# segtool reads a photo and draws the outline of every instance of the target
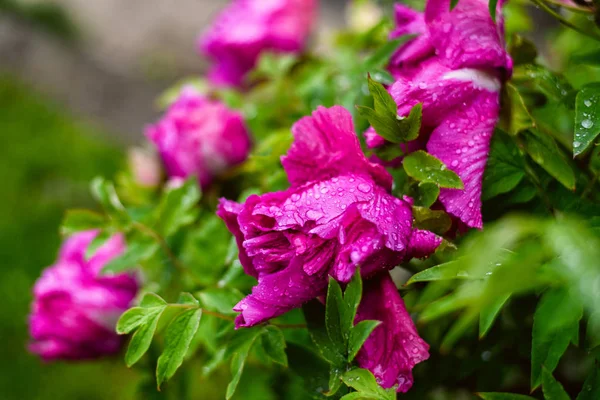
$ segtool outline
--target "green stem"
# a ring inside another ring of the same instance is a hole
[[[542,0],[545,2],[549,4],[563,8],[573,12],[577,12],[581,13],[592,14],[594,13],[594,10],[590,8],[582,7],[578,6],[560,2],[555,0]]]
[[[165,239],[157,232],[151,228],[139,222],[133,222],[133,226],[143,232],[150,236],[156,241],[167,256],[175,268],[180,272],[189,276],[196,285],[203,286],[203,285],[195,276],[188,267],[183,264],[172,251],[169,246]]]
[[[551,15],[564,25],[580,33],[581,34],[598,41],[600,41],[600,35],[594,32],[589,32],[577,26],[566,19],[559,14],[545,3],[544,0],[530,0],[535,4]]]

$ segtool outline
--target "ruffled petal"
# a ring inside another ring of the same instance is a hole
[[[303,266],[305,258],[301,256],[293,258],[288,267],[277,272],[260,276],[257,285],[252,289],[252,293],[242,300],[234,307],[234,311],[240,312],[235,322],[237,328],[254,326],[300,306],[304,303],[326,293],[327,282],[326,273],[309,275],[304,271]]]
[[[512,62],[505,48],[501,9],[503,3],[498,1],[497,8],[498,24],[494,23],[489,13],[487,0],[461,0],[454,9],[450,12],[450,0],[429,0],[426,7],[425,16],[431,43],[435,47],[441,63],[453,69],[468,68],[478,68],[487,69],[496,68],[508,70],[512,67]]]
[[[420,338],[413,322],[388,272],[386,272],[364,281],[363,297],[359,306],[356,318],[357,323],[364,320],[377,320],[382,322],[369,337],[357,355],[357,360],[360,367],[368,369],[374,374],[377,380],[385,389],[398,385],[397,392],[407,392],[413,384],[412,370],[415,365],[429,358],[429,346]]]
[[[387,189],[391,189],[392,178],[383,167],[369,162],[364,156],[355,133],[351,114],[344,108],[340,106],[335,106],[330,108],[319,107],[310,117],[304,117],[293,126],[292,131],[295,139],[293,144],[286,156],[282,157],[282,163],[292,186],[299,186],[312,181],[324,181],[336,176],[350,173],[370,175],[375,182]]]

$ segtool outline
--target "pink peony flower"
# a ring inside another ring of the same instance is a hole
[[[146,135],[156,146],[161,156],[169,177],[176,180],[181,180],[193,175],[197,175],[203,188],[207,188],[215,177],[229,168],[243,162],[247,158],[251,145],[250,136],[240,113],[230,110],[221,103],[207,99],[199,94],[191,87],[185,87],[179,97],[169,108],[161,120],[146,128]]]
[[[316,19],[318,4],[317,0],[234,0],[216,19],[212,25],[201,37],[198,44],[201,52],[214,60],[215,64],[208,77],[216,84],[237,86],[241,85],[247,72],[253,69],[262,51],[271,51],[289,53],[299,52],[303,47],[310,33],[313,23]]]
[[[390,92],[397,103],[399,115],[407,115],[414,104],[423,103],[423,124],[420,138],[416,140],[417,146],[425,142],[427,151],[441,160],[463,180],[465,190],[441,189],[440,200],[446,211],[470,227],[482,228],[481,205],[481,186],[492,134],[499,116],[501,84],[511,73],[512,62],[504,46],[501,1],[498,5],[497,24],[493,22],[489,13],[487,0],[460,0],[455,8],[450,12],[450,0],[429,0],[424,14],[415,11],[403,5],[396,5],[395,17],[398,26],[391,37],[407,34],[419,35],[402,46],[392,58],[390,68],[398,80],[390,87]],[[377,147],[385,142],[370,130],[366,137],[368,146]]]
[[[98,233],[95,231],[87,231],[73,235],[62,245],[57,262],[45,271],[34,287],[34,299],[31,314],[29,318],[29,328],[32,341],[28,350],[39,355],[45,360],[68,359],[73,360],[90,359],[118,352],[121,346],[122,340],[114,331],[118,318],[130,305],[138,290],[138,284],[135,278],[129,274],[107,275],[99,275],[100,271],[109,261],[122,253],[125,246],[123,236],[119,234],[115,235],[98,248],[92,257],[86,260],[85,255],[87,248]]]
[[[243,205],[222,199],[217,212],[237,239],[240,260],[246,273],[259,280],[250,294],[236,305],[234,310],[240,312],[236,320],[236,327],[249,327],[280,315],[326,293],[328,275],[341,282],[348,283],[359,264],[364,277],[390,269],[413,256],[422,257],[431,254],[441,241],[434,234],[413,228],[410,198],[400,199],[391,195],[392,178],[382,166],[370,163],[363,154],[353,128],[352,117],[344,107],[336,106],[328,109],[321,107],[310,117],[305,117],[295,124],[292,130],[295,140],[287,155],[281,159],[292,187],[285,191],[250,196]],[[413,332],[414,328],[410,319],[395,320],[391,317],[383,321],[386,329],[397,323],[411,325],[402,329]],[[404,343],[400,343],[398,351],[405,352]],[[384,385],[393,386],[393,382],[385,380]],[[390,348],[397,346],[397,342],[389,344]],[[370,311],[372,305],[364,305]]]

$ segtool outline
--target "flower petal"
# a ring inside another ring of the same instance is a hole
[[[313,181],[324,181],[336,176],[352,173],[357,174],[368,174],[380,185],[387,189],[391,189],[392,179],[388,172],[381,166],[369,162],[364,155],[360,147],[354,128],[351,114],[344,108],[340,106],[336,106],[329,108],[320,107],[309,117],[304,117],[293,126],[292,131],[295,139],[293,144],[286,156],[282,157],[282,163],[292,186],[298,186]]]
[[[371,334],[357,355],[357,360],[360,367],[368,369],[374,374],[379,384],[386,388],[398,385],[398,392],[407,392],[413,384],[412,370],[415,365],[429,358],[429,346],[419,337],[414,324],[389,274],[385,272],[365,281],[364,284],[363,297],[359,306],[356,318],[357,323],[364,320],[377,320],[383,322]]]

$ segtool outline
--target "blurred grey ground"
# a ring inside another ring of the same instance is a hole
[[[19,20],[0,13],[0,70],[12,73],[64,105],[76,115],[102,126],[115,135],[121,143],[139,142],[143,126],[156,118],[155,98],[171,84],[184,77],[203,73],[207,63],[196,52],[196,40],[198,35],[218,11],[227,3],[222,0],[55,0],[67,13],[79,30],[80,37],[77,45],[69,45]],[[322,0],[319,29],[344,24],[344,0]],[[20,0],[26,4],[44,2],[49,0]]]

